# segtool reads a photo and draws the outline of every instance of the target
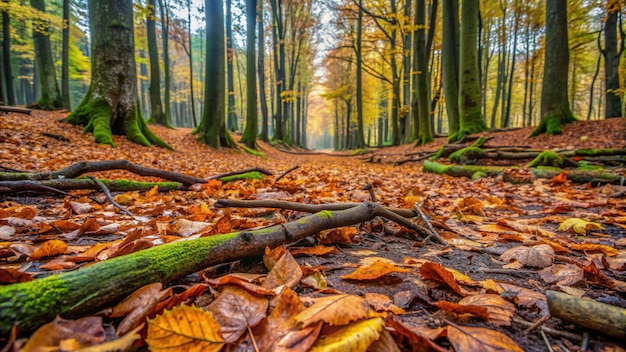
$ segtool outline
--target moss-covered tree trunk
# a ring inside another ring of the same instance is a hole
[[[417,145],[422,145],[427,143],[433,141],[431,130],[430,115],[430,105],[428,95],[429,88],[428,71],[428,65],[425,36],[426,28],[426,4],[425,0],[417,0],[414,20],[414,24],[416,31],[414,34],[414,85],[413,89],[414,93],[414,100],[417,106],[414,105],[413,113],[414,117],[414,129],[418,130],[415,136]]]
[[[567,89],[568,85],[569,59],[569,52],[567,26],[567,0],[546,0],[546,37],[543,84],[541,99],[541,123],[530,136],[534,136],[544,132],[549,135],[562,133],[562,124],[576,121],[570,109]]]
[[[51,110],[61,108],[62,106],[62,101],[60,92],[56,77],[55,69],[52,54],[52,50],[49,35],[50,35],[49,28],[38,22],[33,24],[33,38],[36,63],[41,90],[41,98],[35,104],[38,108]],[[30,0],[30,3],[33,8],[45,13],[45,4],[44,0]]]
[[[462,18],[460,34],[459,91],[458,101],[460,122],[458,138],[460,139],[465,135],[480,132],[487,129],[481,110],[481,95],[478,71],[478,33],[479,11],[479,0],[464,0],[462,4]]]
[[[137,90],[137,78],[134,43],[133,8],[132,0],[90,0],[89,4],[92,62],[92,81],[88,91],[81,102],[66,120],[71,123],[85,125],[85,132],[93,132],[96,142],[115,146],[111,134],[124,135],[133,142],[148,146],[152,144],[168,148],[170,147],[150,131],[143,118],[139,105]]]
[[[241,141],[249,148],[256,148],[256,139],[258,126],[257,119],[257,95],[255,43],[256,12],[257,0],[246,0],[247,30],[247,46],[246,69],[247,75],[246,79],[247,89],[247,102],[246,123]]]
[[[225,92],[224,25],[223,4],[223,0],[205,0],[206,16],[206,42],[205,85],[204,108],[202,119],[198,127],[194,130],[193,134],[198,134],[198,140],[214,148],[234,146],[233,140],[226,130],[225,121]]]
[[[444,94],[446,98],[446,111],[448,116],[449,134],[448,140],[452,143],[458,140],[459,132],[459,107],[458,103],[459,85],[459,11],[458,0],[443,0],[442,6],[443,8],[443,29],[442,62],[443,84]]]
[[[149,0],[148,3],[147,26],[147,34],[148,48],[150,67],[150,83],[149,87],[150,107],[150,117],[149,122],[169,127],[171,127],[168,117],[164,114],[162,101],[161,99],[159,63],[158,54],[156,30],[156,0]]]

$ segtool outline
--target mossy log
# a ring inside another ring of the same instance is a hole
[[[89,189],[99,190],[100,188],[95,182],[90,179],[66,179],[42,180],[0,181],[0,194],[7,194],[26,191],[32,191],[42,193],[47,193],[51,192],[56,193],[55,190],[66,190]],[[128,180],[107,180],[101,179],[100,181],[111,191],[116,192],[139,191],[146,191],[157,185],[159,192],[164,192],[172,190],[186,190],[187,186],[178,182],[144,182]]]
[[[470,146],[456,151],[450,154],[450,161],[457,163],[471,163],[476,160],[481,159],[504,160],[511,160],[534,159],[532,166],[544,165],[545,166],[577,166],[575,162],[568,158],[575,157],[581,157],[586,158],[612,156],[622,156],[626,155],[626,149],[595,149],[561,150],[556,151],[548,150],[543,151],[533,150],[521,150],[517,151],[504,148],[494,148],[484,149],[474,146]],[[441,153],[443,158],[446,153]],[[431,160],[437,160],[434,156]]]
[[[434,161],[441,158],[445,158],[461,151],[466,148],[480,148],[488,141],[494,137],[486,137],[480,136],[475,142],[468,146],[467,144],[460,144],[458,143],[445,145],[440,148],[435,154],[435,155],[430,158]]]
[[[0,287],[0,334],[7,334],[15,324],[22,332],[32,330],[52,320],[58,315],[68,318],[73,318],[94,313],[121,300],[140,287],[153,282],[170,282],[210,266],[239,259],[262,255],[266,247],[275,247],[284,243],[296,241],[324,230],[350,225],[373,219],[380,206],[367,201],[357,207],[333,212],[324,211],[304,217],[298,220],[261,229],[224,234],[190,240],[177,241],[93,264],[76,270],[54,275],[28,282],[9,285]]]
[[[567,294],[554,291],[547,291],[546,294],[547,301],[551,316],[586,327],[598,332],[626,341],[626,309],[591,300],[582,299]]]
[[[505,169],[517,169],[520,167],[487,166],[465,165],[446,165],[429,161],[425,161],[423,165],[423,171],[459,177],[467,177],[473,180],[484,177],[501,175]],[[608,172],[596,171],[566,170],[567,178],[576,183],[598,182],[596,183],[619,183],[625,176]],[[552,178],[564,171],[558,168],[529,168],[535,178]],[[529,182],[532,180],[510,178],[504,177],[505,181],[516,183]]]

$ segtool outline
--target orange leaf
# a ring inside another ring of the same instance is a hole
[[[263,283],[263,287],[274,289],[282,285],[293,288],[299,283],[303,275],[302,270],[289,251],[286,251],[279,261],[274,265]]]
[[[484,328],[461,326],[455,326],[451,325],[447,327],[447,336],[456,352],[473,351],[493,352],[506,351],[515,351],[524,352],[512,339],[500,332]]]
[[[164,313],[148,321],[148,329],[146,341],[151,351],[178,351],[182,350],[205,351],[219,351],[225,343],[221,333],[219,324],[212,313],[193,306],[182,305]]]
[[[504,325],[511,326],[511,319],[516,312],[515,305],[505,299],[499,295],[495,294],[478,294],[461,299],[458,304],[463,305],[481,307],[486,309],[488,313],[488,321],[497,325]]]
[[[466,296],[469,294],[459,286],[455,279],[453,274],[448,271],[441,265],[436,263],[430,262],[425,262],[420,268],[420,274],[424,279],[428,279],[436,281],[445,284],[458,294],[462,296]]]
[[[551,179],[550,182],[551,184],[556,185],[565,184],[567,181],[567,173],[568,172],[564,171],[559,174]]]
[[[292,250],[291,253],[294,257],[307,255],[311,255],[322,256],[330,254],[337,253],[338,249],[336,247],[332,247],[319,245],[312,247],[306,247]]]
[[[571,243],[568,247],[574,250],[588,252],[602,252],[608,256],[615,256],[620,252],[615,248],[610,246],[598,244],[589,244],[591,243],[581,244]]]
[[[76,320],[66,320],[58,317],[53,321],[44,325],[35,331],[21,351],[58,350],[61,343],[69,339],[75,339],[74,345],[88,346],[105,341],[105,332],[102,325],[102,318],[98,317],[87,317]]]
[[[357,269],[352,273],[341,276],[343,279],[356,280],[375,280],[380,278],[384,276],[395,272],[402,273],[406,273],[411,271],[410,269],[397,267],[396,265],[383,261],[379,260],[367,266],[362,266]]]
[[[358,296],[342,294],[338,295],[328,296],[316,299],[315,303],[299,314],[295,318],[304,328],[319,321],[323,321],[330,325],[345,325],[353,321],[375,316],[366,300]]]
[[[43,244],[40,248],[31,253],[29,257],[32,260],[34,260],[66,253],[68,248],[67,244],[60,240],[49,240]]]
[[[28,273],[22,272],[14,268],[0,268],[0,284],[10,284],[14,283],[32,281],[33,279],[32,274]]]
[[[440,300],[434,304],[441,309],[451,313],[460,314],[469,314],[484,320],[486,320],[490,317],[486,308],[473,305],[464,305]]]

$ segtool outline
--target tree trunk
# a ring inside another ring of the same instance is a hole
[[[510,54],[511,62],[510,68],[508,76],[509,81],[508,84],[506,98],[506,109],[504,109],[502,127],[505,128],[509,128],[511,123],[511,109],[512,91],[514,80],[515,72],[516,56],[518,37],[518,32],[519,28],[520,16],[519,12],[516,12],[515,15],[514,35],[513,43]],[[515,8],[519,8],[519,4],[516,0]]]
[[[70,7],[69,0],[63,0],[63,21],[62,42],[62,46],[61,85],[62,107],[69,111],[71,110],[71,106],[69,84],[69,52],[70,30]]]
[[[225,5],[226,37],[226,52],[227,68],[226,66],[227,74],[228,108],[226,126],[229,131],[234,131],[238,130],[237,116],[235,99],[234,84],[234,73],[233,66],[234,54],[233,43],[232,20],[232,0],[226,0]]]
[[[411,137],[411,131],[407,128],[408,124],[407,123],[410,109],[412,96],[411,91],[411,63],[412,41],[411,34],[414,32],[407,30],[403,35],[403,100],[399,115],[398,131],[399,137],[403,142],[409,142]],[[404,10],[404,16],[405,26],[409,27],[410,25],[409,21],[411,17],[411,8],[410,1],[405,1]],[[393,142],[394,134],[393,130],[394,126],[392,126],[392,143],[399,146],[400,142],[397,143]]]
[[[282,0],[270,0],[270,4],[272,9],[273,32],[273,48],[274,56],[275,78],[275,118],[274,139],[283,140],[285,136],[283,116],[284,108],[283,99],[283,95],[285,80],[285,74],[284,25],[282,13]]]
[[[362,0],[359,0],[358,8],[356,43],[356,90],[357,120],[356,143],[356,148],[361,148],[365,147],[364,137],[363,114],[362,67],[362,23],[363,19]]]
[[[477,42],[479,14],[479,0],[464,0],[462,7],[462,19],[460,37],[460,66],[459,70],[460,74],[459,83],[459,113],[460,117],[459,134],[459,139],[466,135],[483,131],[487,129],[481,111],[481,95],[478,71],[478,49]]]
[[[459,11],[458,0],[443,0],[442,4],[443,12],[443,34],[442,57],[443,86],[446,104],[446,110],[448,117],[449,134],[448,139],[451,144],[459,139],[459,106],[458,102],[459,86],[459,20]]]
[[[150,104],[150,108],[151,114],[149,122],[165,126],[170,127],[169,118],[164,113],[160,93],[160,75],[157,44],[156,29],[156,0],[148,0],[148,12],[146,20],[147,24],[147,34],[148,50],[150,66],[150,84],[149,88]]]
[[[618,50],[617,29],[618,16],[621,16],[619,5],[619,1],[612,0],[608,0],[607,11],[607,15],[605,23],[604,38],[605,47],[602,53],[604,55],[605,71],[605,118],[620,117],[622,108],[621,101],[621,95],[619,77],[619,69],[620,55],[623,50]]]
[[[258,19],[257,50],[258,60],[257,71],[259,83],[259,96],[262,119],[262,123],[260,139],[266,142],[269,142],[269,128],[268,124],[269,122],[265,83],[264,42],[264,29],[263,6],[263,1],[258,1],[257,7]]]
[[[414,33],[414,40],[413,44],[414,48],[414,99],[417,109],[413,109],[414,137],[416,140],[416,145],[421,145],[433,141],[430,119],[429,84],[428,73],[428,61],[426,49],[426,7],[425,0],[417,0],[414,21],[414,25],[417,29]]]
[[[234,144],[232,138],[226,130],[225,119],[225,70],[224,25],[223,4],[223,0],[205,0],[206,36],[205,75],[205,84],[204,109],[202,119],[198,127],[194,130],[193,134],[199,134],[198,139],[203,143],[215,148],[226,147],[230,147]]]
[[[531,137],[544,132],[550,135],[562,133],[562,124],[576,121],[569,107],[567,88],[568,84],[569,62],[569,52],[567,26],[567,0],[546,0],[546,29],[543,85],[541,99],[541,124],[532,132]]]
[[[255,43],[256,16],[257,6],[257,0],[246,0],[247,32],[247,37],[246,70],[247,102],[246,123],[241,140],[249,148],[256,148],[256,139],[258,127],[257,105],[257,82],[256,61],[255,52],[256,48]]]
[[[137,92],[137,76],[135,59],[133,9],[132,0],[112,0],[102,1],[90,0],[89,5],[89,18],[91,38],[92,68],[92,80],[89,90],[81,102],[66,120],[71,123],[86,125],[85,132],[93,132],[97,143],[115,145],[112,138],[112,133],[124,135],[130,140],[136,143],[148,146],[154,144],[164,147],[170,148],[167,144],[154,135],[147,126],[141,114]]]
[[[49,35],[49,31],[48,27],[38,28],[34,25],[33,30],[33,35],[36,64],[39,75],[39,79],[41,86],[41,98],[35,103],[39,108],[51,110],[61,108],[62,104],[61,96],[57,82]],[[45,13],[45,4],[44,0],[30,0],[30,3],[33,8]]]
[[[164,87],[164,112],[168,125],[171,118],[171,97],[170,99],[171,91],[170,64],[169,55],[169,16],[168,12],[169,2],[163,0],[159,0],[159,6],[161,13],[161,17],[163,52]]]
[[[187,9],[188,13],[187,22],[187,32],[189,40],[189,48],[188,52],[189,62],[189,71],[190,77],[189,81],[190,87],[190,106],[192,115],[192,119],[193,127],[197,127],[197,118],[195,105],[194,80],[193,49],[191,27],[191,0],[187,0]]]
[[[15,105],[16,103],[15,99],[14,80],[11,64],[11,32],[10,17],[8,11],[2,11],[2,28],[3,36],[2,34],[3,42],[2,40],[3,48],[3,62],[5,86],[7,100],[5,103],[8,105]],[[8,4],[9,0],[2,0]]]

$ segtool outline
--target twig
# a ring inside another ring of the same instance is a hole
[[[433,236],[440,236],[436,230],[434,228],[421,208],[421,204],[420,204],[416,202],[414,208],[426,225],[428,229],[432,232]]]
[[[553,350],[550,344],[544,331],[542,330],[540,333],[544,342],[545,343],[547,347],[549,352],[553,352]]]
[[[229,176],[237,175],[256,171],[266,175],[273,175],[273,173],[272,172],[262,168],[254,167],[255,168],[250,168],[238,171],[233,171],[211,176],[203,180],[203,182],[205,182],[209,180],[218,179]]]
[[[579,341],[583,340],[582,336],[572,333],[558,330],[550,328],[545,326],[541,326],[541,330],[550,335],[564,337],[570,340]],[[534,323],[529,322],[520,318],[514,317],[511,319],[515,322],[527,327],[532,326]]]
[[[386,218],[399,224],[405,227],[415,231],[419,234],[426,239],[430,239],[430,236],[434,237],[438,242],[447,246],[447,242],[436,233],[432,233],[427,229],[396,213],[388,209],[381,207],[378,208],[376,208],[375,214],[382,217]]]
[[[370,195],[371,201],[375,203],[377,202],[377,198],[374,191],[373,187],[371,183],[366,183],[362,189],[365,190],[369,191]]]
[[[256,341],[254,337],[254,335],[251,330],[250,326],[248,326],[247,329],[248,332],[254,348],[255,352],[259,352],[259,350]]]
[[[526,329],[525,328],[524,333],[528,334],[539,326],[546,322],[551,316],[549,315],[545,315],[539,319],[534,323]]]
[[[69,193],[61,190],[54,187],[39,183],[40,182],[28,180],[18,181],[22,183],[22,188],[16,191],[36,191],[34,190],[40,191],[49,192],[66,196],[73,196]],[[16,190],[9,185],[8,185],[3,182],[0,182],[0,193],[11,193]]]
[[[90,175],[86,177],[90,179],[100,187],[104,193],[106,197],[116,208],[120,209],[123,213],[132,217],[134,215],[133,214],[115,201],[112,196],[108,188],[99,180],[93,176],[91,175]]]
[[[279,176],[278,176],[274,182],[277,182],[284,177],[289,173],[299,168],[299,165],[295,165],[284,172]]]
[[[70,142],[70,139],[69,139],[65,137],[60,135],[47,132],[43,132],[42,135],[56,139],[62,141],[66,142]]]
[[[313,213],[324,210],[328,210],[332,211],[349,209],[360,205],[362,203],[342,203],[320,204],[308,204],[277,200],[247,200],[225,199],[219,199],[215,202],[214,206],[218,208],[234,207],[241,208],[271,208],[284,209],[304,212]],[[390,207],[386,209],[403,217],[407,218],[411,218],[416,216],[415,212],[411,209],[395,208]]]

